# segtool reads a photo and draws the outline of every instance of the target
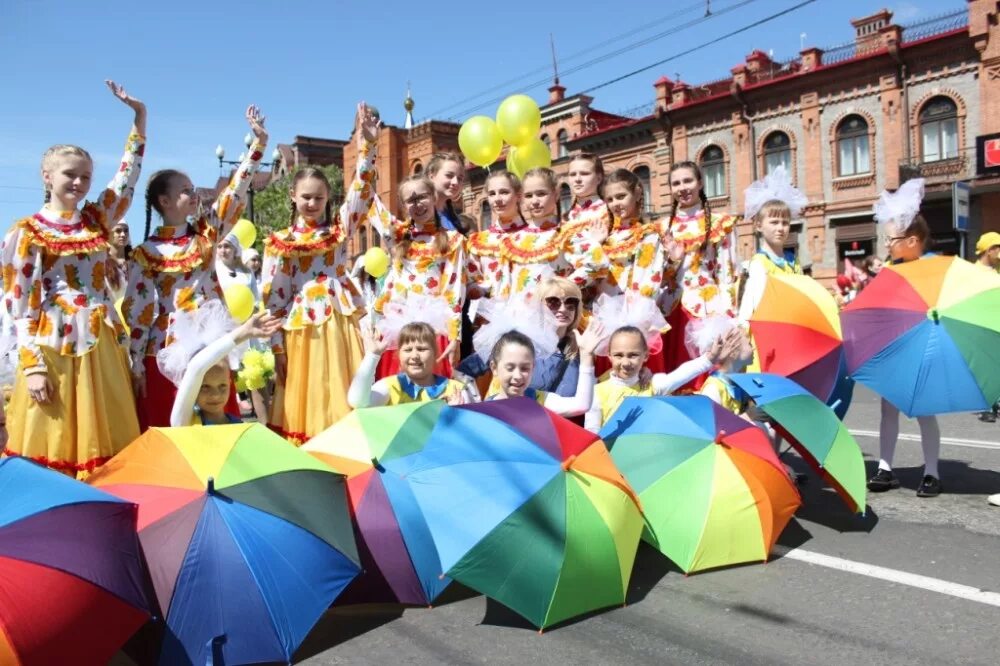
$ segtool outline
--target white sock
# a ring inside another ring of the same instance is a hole
[[[881,399],[881,418],[879,435],[880,453],[879,469],[892,472],[892,462],[899,432],[899,410],[886,400]]]
[[[924,468],[924,474],[940,478],[938,468],[940,448],[940,430],[938,422],[935,416],[930,416],[926,417],[919,417],[918,422],[921,433],[921,441],[925,463]]]

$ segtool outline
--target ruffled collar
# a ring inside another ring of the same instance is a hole
[[[525,228],[531,231],[548,231],[558,228],[560,222],[558,216],[552,215],[539,220],[529,220]]]
[[[149,240],[156,240],[165,241],[181,239],[193,235],[193,230],[190,225],[186,224],[182,226],[162,226],[156,227]]]
[[[616,217],[613,224],[612,231],[626,230],[642,226],[643,224],[643,220],[637,216],[626,218],[620,218]]]
[[[491,223],[488,230],[493,233],[508,233],[517,231],[528,226],[526,221],[518,215],[506,222],[502,218],[496,217],[492,218]]]
[[[424,391],[429,398],[434,399],[440,398],[446,390],[449,381],[447,377],[434,375],[435,383],[429,386],[423,386],[415,384],[405,373],[399,373],[397,377],[401,390],[405,392],[411,399],[417,400],[421,391]]]
[[[58,227],[68,227],[78,223],[81,218],[79,210],[63,211],[56,211],[51,209],[46,205],[39,211],[38,215],[47,223]]]

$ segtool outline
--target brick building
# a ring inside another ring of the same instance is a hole
[[[607,169],[628,168],[645,183],[649,215],[669,214],[671,203],[668,179],[669,164],[691,158],[704,169],[712,209],[742,212],[742,190],[777,164],[784,164],[811,200],[788,241],[803,265],[813,265],[816,277],[833,277],[845,258],[883,252],[870,212],[880,189],[893,189],[908,178],[919,176],[928,179],[924,210],[941,250],[957,252],[960,236],[953,228],[952,184],[959,180],[971,184],[970,238],[985,230],[1000,230],[1000,172],[977,160],[977,145],[1000,137],[1000,1],[969,0],[967,9],[907,26],[896,25],[887,9],[851,22],[855,38],[832,49],[806,48],[794,59],[776,63],[765,52],[753,51],[723,79],[698,85],[662,77],[653,83],[654,100],[631,113],[611,114],[592,108],[593,99],[585,95],[568,96],[557,80],[543,109],[540,136],[552,149],[553,169],[562,177],[572,154],[581,150],[600,154]],[[419,172],[434,150],[456,150],[458,124],[431,120],[407,129],[388,127],[380,139],[377,192],[396,210],[395,186],[404,175]],[[477,219],[488,216],[482,187],[486,171],[471,166],[462,207]],[[755,243],[747,224],[740,225],[741,254],[749,258]],[[352,241],[354,252],[368,247],[370,231],[364,230]],[[350,143],[344,147],[345,172],[352,171],[356,152]]]

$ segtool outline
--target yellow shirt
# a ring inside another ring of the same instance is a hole
[[[650,397],[654,395],[652,382],[648,382],[644,388],[637,383],[631,386],[608,379],[597,384],[595,388],[595,396],[600,406],[602,423],[606,423],[626,398],[635,396],[644,397]]]
[[[723,378],[714,373],[707,378],[700,391],[700,395],[705,395],[722,406],[725,409],[738,415],[743,413],[747,406],[744,401],[735,396],[731,385]]]
[[[461,391],[463,386],[460,382],[436,375],[437,383],[427,387],[417,385],[411,382],[404,373],[385,378],[388,391],[388,398],[387,405],[397,405],[418,402],[428,402]]]

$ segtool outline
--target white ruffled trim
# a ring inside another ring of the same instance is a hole
[[[890,221],[895,221],[900,227],[905,228],[910,224],[919,212],[924,194],[925,179],[921,178],[915,178],[905,182],[893,193],[883,190],[873,208],[875,220],[880,224],[884,224]]]
[[[209,344],[229,333],[235,328],[235,324],[225,304],[218,300],[209,300],[204,303],[194,312],[179,311],[174,314],[173,329],[174,342],[157,353],[157,364],[161,373],[178,386],[193,356]],[[238,368],[245,343],[229,355],[230,367],[234,369]]]
[[[408,324],[418,322],[426,323],[440,336],[449,334],[449,323],[455,315],[444,300],[421,294],[409,293],[404,301],[390,301],[384,306],[382,315],[378,320],[376,325],[383,338],[388,344],[388,349],[394,349],[398,348],[399,335],[402,328]]]
[[[752,219],[768,201],[776,200],[784,203],[790,208],[792,220],[798,219],[801,212],[808,204],[808,199],[805,194],[793,185],[790,178],[783,165],[779,165],[763,179],[754,182],[744,191],[745,211],[744,216],[746,220]]]
[[[505,333],[515,330],[532,339],[537,359],[553,355],[558,348],[558,337],[553,325],[547,322],[541,301],[533,298],[516,296],[508,300],[488,299],[480,299],[477,315],[487,320],[474,334],[473,343],[476,352],[482,360],[488,362],[494,346]]]
[[[611,336],[618,329],[625,326],[632,326],[643,332],[650,354],[657,354],[662,348],[662,333],[670,328],[655,301],[632,292],[622,295],[601,294],[593,305],[592,317],[603,325],[606,334],[594,352],[600,356],[608,356],[608,348]]]

